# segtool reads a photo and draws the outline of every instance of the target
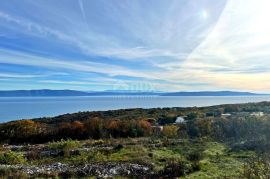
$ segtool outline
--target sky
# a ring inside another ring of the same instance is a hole
[[[37,89],[68,89],[90,91],[118,90],[153,91],[184,91],[227,90],[261,92],[270,92],[270,21],[269,0],[145,0],[20,0],[1,1],[0,8],[0,90]]]

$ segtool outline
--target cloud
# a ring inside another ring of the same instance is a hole
[[[151,72],[147,73],[143,73],[138,70],[133,70],[120,66],[88,61],[79,61],[63,60],[43,57],[31,55],[24,53],[0,49],[1,56],[0,59],[0,63],[15,64],[33,66],[42,67],[52,69],[66,69],[72,71],[88,72],[92,72],[106,74],[110,76],[119,76],[119,75],[135,77],[150,78],[154,78],[154,72],[152,77]]]
[[[267,8],[270,4],[269,1],[263,0],[259,2],[239,0],[237,1],[230,0],[227,3],[216,25],[209,35],[204,40],[201,44],[190,53],[185,61],[179,65],[179,68],[187,70],[193,77],[195,81],[209,82],[222,89],[226,88],[230,89],[268,91],[270,78],[268,65],[270,65],[268,58],[270,54],[270,38],[269,33],[270,27],[270,23],[267,19],[270,14]],[[168,68],[173,66],[171,63]]]
[[[120,4],[111,2],[91,2],[79,0],[77,4],[66,3],[62,10],[57,12],[50,2],[29,3],[21,4],[27,8],[34,8],[39,10],[39,17],[22,17],[13,12],[13,14],[0,11],[0,19],[5,20],[5,25],[16,31],[19,25],[20,31],[32,36],[36,36],[49,39],[53,41],[59,40],[68,45],[77,47],[84,53],[88,55],[97,55],[118,58],[125,60],[144,58],[145,61],[150,57],[179,57],[179,54],[186,54],[200,43],[200,42],[209,32],[211,28],[210,24],[214,23],[215,19],[203,22],[201,20],[196,12],[203,3],[199,3],[196,7],[193,2],[187,2],[183,8],[181,2],[173,0],[169,3],[159,2],[126,1]],[[221,0],[216,7],[217,11],[222,7]],[[69,8],[75,6],[75,12],[71,13]],[[76,14],[76,6],[78,6],[78,14]],[[161,12],[167,14],[162,17]],[[42,18],[46,18],[45,24]],[[144,8],[148,8],[147,13]]]
[[[33,78],[38,77],[42,77],[45,75],[35,75],[29,74],[31,75],[23,74],[9,73],[0,73],[0,78]]]
[[[180,1],[176,0],[164,1],[143,1],[137,0],[118,3],[111,1],[85,1],[79,0],[62,3],[50,1],[36,1],[18,2],[21,8],[30,12],[34,10],[38,12],[35,16],[31,13],[24,13],[12,10],[14,4],[4,4],[0,9],[0,36],[0,63],[12,65],[14,69],[3,69],[2,78],[38,78],[41,74],[44,83],[53,83],[73,85],[106,85],[110,86],[120,81],[135,86],[140,83],[149,83],[157,89],[162,89],[166,91],[183,90],[206,90],[227,89],[265,91],[269,89],[270,76],[269,71],[270,39],[269,0],[262,0],[257,2],[250,0],[222,0],[213,2],[212,0],[199,1]],[[46,76],[46,72],[40,73],[33,68],[29,71],[15,68],[19,65],[41,68],[45,71],[54,71],[71,74],[69,78],[62,79],[58,75]],[[11,36],[16,36],[11,41]]]

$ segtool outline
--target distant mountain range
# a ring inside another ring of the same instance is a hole
[[[44,89],[40,90],[22,90],[4,91],[0,91],[0,97],[40,97],[45,96],[43,97],[50,96],[88,96],[88,93],[86,92],[70,90],[55,90]]]
[[[247,96],[264,95],[268,95],[266,94],[262,94],[246,92],[242,92],[228,91],[201,91],[197,92],[176,92],[162,93],[161,96]]]
[[[268,94],[262,94],[246,92],[224,91],[210,91],[188,92],[154,92],[132,91],[109,91],[91,92],[87,92],[71,90],[55,90],[44,89],[40,90],[20,90],[4,91],[0,91],[0,97],[35,97],[66,96],[115,96],[124,95],[143,96],[141,95],[150,96],[249,96],[266,95],[270,95]]]

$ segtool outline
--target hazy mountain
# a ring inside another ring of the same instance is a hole
[[[71,90],[53,90],[43,89],[41,90],[22,90],[4,91],[0,91],[0,96],[3,97],[32,97],[41,96],[39,97],[46,96],[44,97],[49,96],[88,96],[88,93],[79,91]]]
[[[87,92],[71,90],[55,90],[44,89],[40,90],[20,90],[4,91],[0,91],[0,97],[35,97],[58,96],[108,96],[127,95],[132,96],[140,95],[144,95],[148,96],[152,95],[159,96],[245,96],[264,95],[262,94],[252,93],[248,92],[244,92],[224,91],[211,91],[189,92],[166,92],[168,93],[162,92],[154,92],[132,91],[109,91],[91,92]]]
[[[160,95],[163,96],[247,96],[262,95],[266,95],[264,94],[260,94],[247,92],[243,92],[227,91],[200,91],[198,92],[176,92],[164,93]]]

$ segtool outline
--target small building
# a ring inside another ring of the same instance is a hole
[[[223,117],[230,117],[232,115],[229,113],[225,113],[220,115]]]
[[[176,119],[175,123],[178,124],[184,123],[185,121],[184,117],[178,116]]]
[[[251,116],[254,116],[259,117],[264,116],[264,113],[262,112],[253,112],[252,111]]]

